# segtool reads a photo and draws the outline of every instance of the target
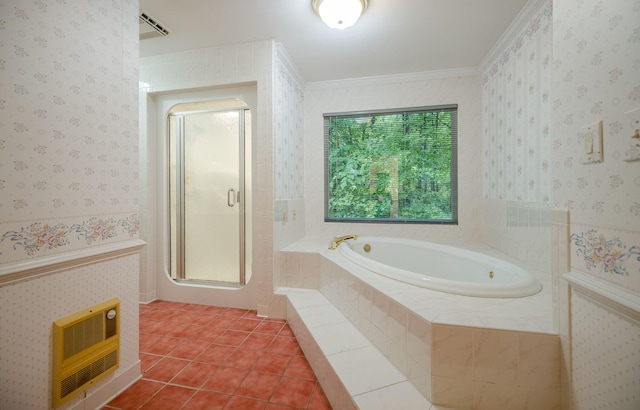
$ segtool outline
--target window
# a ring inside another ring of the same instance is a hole
[[[384,222],[457,224],[457,165],[456,161],[457,143],[457,106],[434,107],[358,113],[324,114],[325,151],[325,222]]]

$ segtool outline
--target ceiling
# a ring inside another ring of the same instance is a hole
[[[343,30],[329,29],[313,11],[309,0],[140,0],[140,7],[170,30],[169,36],[142,40],[140,44],[140,56],[144,57],[195,49],[272,39],[282,43],[306,81],[311,82],[473,67],[477,67],[528,0],[369,0],[369,7],[353,27]]]

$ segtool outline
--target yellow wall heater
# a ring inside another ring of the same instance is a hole
[[[54,321],[53,326],[53,356],[52,377],[53,383],[52,406],[57,407],[65,403],[77,394],[117,369],[119,365],[119,337],[120,329],[119,322],[120,310],[119,299],[115,298]]]

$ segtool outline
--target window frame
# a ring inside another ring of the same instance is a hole
[[[458,188],[458,104],[442,105],[373,110],[331,113],[323,113],[324,175],[324,222],[351,223],[415,224],[446,225],[458,225],[459,221],[458,216],[459,200]],[[330,180],[329,169],[329,126],[331,118],[341,118],[391,114],[400,114],[422,112],[434,112],[437,111],[450,111],[452,116],[451,121],[451,166],[450,170],[451,190],[451,220],[435,219],[380,218],[338,218],[329,216],[329,184]]]

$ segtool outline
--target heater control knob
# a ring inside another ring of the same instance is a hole
[[[116,310],[117,309],[112,309],[108,311],[106,315],[107,319],[111,320],[115,318],[117,313]]]

